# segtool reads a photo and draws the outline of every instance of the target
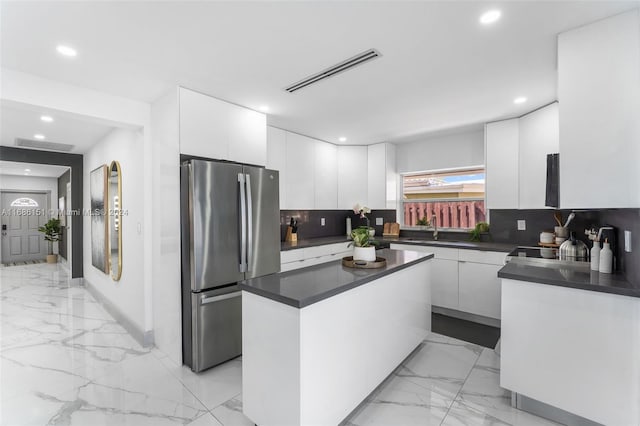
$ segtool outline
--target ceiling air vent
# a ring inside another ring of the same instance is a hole
[[[71,151],[74,147],[73,145],[67,144],[49,142],[18,138],[15,138],[15,145],[21,147],[29,148],[33,148],[43,150],[58,151],[67,152]]]
[[[370,49],[324,70],[318,73],[312,75],[285,88],[285,90],[291,93],[330,77],[337,74],[348,70],[356,66],[364,63],[381,56],[381,55],[376,49]]]

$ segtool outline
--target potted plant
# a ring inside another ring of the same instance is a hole
[[[416,223],[422,230],[426,230],[430,225],[429,221],[426,216],[422,216],[424,217],[418,219]]]
[[[489,224],[485,222],[478,222],[475,227],[475,228],[469,231],[470,233],[470,241],[474,241],[478,242],[481,241],[481,234],[489,231]]]
[[[57,263],[57,255],[53,253],[53,243],[61,240],[61,230],[60,219],[55,218],[51,218],[45,225],[38,228],[40,232],[44,233],[44,238],[49,244],[49,248],[47,258],[47,263]]]
[[[376,260],[375,247],[375,242],[371,238],[368,227],[362,226],[355,229],[351,232],[352,243],[354,246],[353,260],[373,261],[372,262]]]

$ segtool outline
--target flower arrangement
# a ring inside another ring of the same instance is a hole
[[[370,225],[369,218],[365,215],[371,213],[371,209],[365,206],[361,206],[357,203],[353,208],[354,213],[359,214],[361,219],[362,218],[366,220],[366,229],[370,229]]]

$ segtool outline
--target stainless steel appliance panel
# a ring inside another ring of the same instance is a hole
[[[242,315],[241,292],[237,285],[233,285],[198,293],[192,293],[191,297],[192,311],[192,329],[193,357],[191,366],[194,372],[198,372],[231,359],[240,355],[242,351]]]
[[[190,182],[191,240],[191,290],[198,291],[243,280],[244,276],[240,268],[241,241],[240,236],[240,196],[242,187],[237,176],[243,172],[242,166],[238,164],[192,160]]]
[[[247,243],[248,249],[246,279],[278,272],[280,271],[280,229],[279,222],[280,218],[279,203],[279,175],[278,171],[248,166],[244,166],[246,185],[246,199],[248,216]]]

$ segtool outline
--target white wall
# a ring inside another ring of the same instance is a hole
[[[49,210],[58,208],[58,187],[57,178],[27,176],[5,175],[0,175],[0,190],[18,190],[41,191],[50,191],[49,207],[47,207]],[[54,242],[54,253],[58,254],[58,244]]]
[[[399,173],[433,170],[439,169],[474,166],[484,164],[484,131],[482,130],[438,136],[416,142],[397,144],[397,167]]]
[[[144,241],[141,233],[144,214],[144,170],[142,164],[144,145],[143,132],[124,129],[116,129],[106,136],[84,155],[83,200],[83,207],[87,212],[90,208],[90,172],[103,164],[109,165],[114,160],[119,161],[122,171],[122,208],[128,212],[122,218],[123,253],[122,274],[120,281],[113,281],[110,275],[105,274],[93,266],[91,260],[91,222],[89,216],[83,221],[84,279],[106,299],[142,334],[150,329],[145,320],[146,298],[151,296],[145,294],[144,277],[144,264],[141,260],[144,249]]]

